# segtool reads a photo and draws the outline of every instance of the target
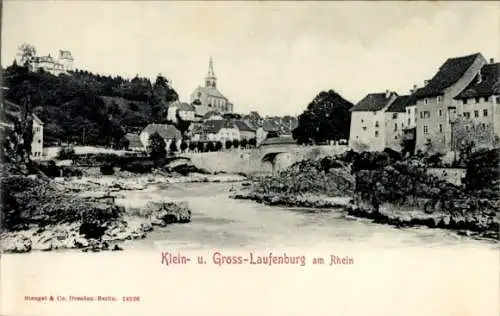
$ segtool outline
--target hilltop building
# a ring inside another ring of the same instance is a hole
[[[210,56],[209,63],[209,67],[207,75],[205,78],[205,86],[199,86],[192,92],[191,97],[191,103],[195,106],[196,110],[196,114],[201,116],[205,115],[208,111],[215,111],[219,113],[233,113],[233,104],[221,93],[217,87],[217,78],[214,71],[213,64],[213,60]]]
[[[56,58],[52,57],[49,53],[47,56],[34,56],[28,61],[29,65],[31,71],[35,72],[41,69],[52,74],[57,76],[59,74],[74,70],[74,59],[70,51],[64,50],[59,50],[58,57]],[[16,56],[16,62],[21,63],[21,53],[19,52]]]

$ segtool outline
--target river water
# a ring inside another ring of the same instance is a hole
[[[33,253],[25,255],[7,255],[2,258],[2,297],[9,298],[0,303],[2,315],[139,315],[447,315],[499,315],[499,258],[498,245],[489,241],[472,240],[444,230],[421,228],[400,229],[348,217],[340,210],[314,212],[313,210],[271,207],[248,201],[236,201],[228,198],[229,184],[173,184],[150,191],[128,192],[125,199],[139,201],[163,197],[176,200],[187,200],[193,212],[191,223],[171,225],[151,232],[145,240],[125,242],[123,252],[91,253],[68,251],[57,253]],[[214,253],[224,256],[268,256],[271,251],[274,255],[305,256],[306,266],[288,265],[215,264]],[[190,263],[182,265],[164,265],[162,251],[190,257]],[[85,302],[69,301],[68,296],[116,296],[117,302]],[[25,301],[24,296],[65,296],[67,301]],[[330,265],[332,255],[352,260],[350,265]],[[123,302],[122,296],[140,296],[140,302]],[[324,264],[313,264],[313,258],[324,258]],[[205,264],[196,264],[198,256],[203,256]]]

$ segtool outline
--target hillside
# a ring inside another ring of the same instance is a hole
[[[161,119],[165,105],[178,98],[177,94],[170,85],[167,79],[159,75],[153,85],[148,78],[136,77],[130,80],[119,77],[103,76],[86,71],[78,70],[57,76],[42,71],[32,72],[14,63],[4,71],[4,84],[8,89],[4,94],[4,98],[18,104],[22,104],[40,117],[45,124],[44,139],[46,143],[68,141],[76,144],[91,145],[112,145],[117,143],[126,132],[139,130],[151,122],[155,122]]]

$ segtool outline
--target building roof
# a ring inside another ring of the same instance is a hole
[[[447,59],[445,63],[441,66],[433,78],[423,87],[416,91],[416,95],[417,99],[442,95],[445,89],[451,86],[459,80],[481,54],[476,52],[475,54]]]
[[[295,145],[297,144],[296,140],[294,140],[292,136],[288,135],[283,135],[283,136],[268,138],[264,140],[261,144],[261,146],[278,145]]]
[[[265,119],[262,127],[264,131],[269,132],[275,132],[279,131],[279,126],[277,126],[275,121],[269,119]]]
[[[371,93],[366,96],[349,110],[352,111],[378,111],[384,108],[388,103],[391,99],[392,98],[386,98],[386,93]]]
[[[235,126],[232,121],[226,120],[208,120],[210,121],[205,121],[203,124],[203,129],[205,133],[213,134],[217,134],[222,128],[235,128]]]
[[[203,115],[204,120],[205,119],[208,119],[213,116],[220,116],[220,113],[216,111],[209,111],[207,112]]]
[[[132,148],[143,147],[141,140],[139,135],[132,133],[127,133],[125,136],[125,137],[129,142],[129,147]]]
[[[217,88],[209,86],[210,87],[204,86],[199,86],[195,91],[195,92],[199,92],[207,94],[209,96],[226,99],[227,101],[227,99]]]
[[[177,107],[178,110],[183,111],[195,111],[195,107],[192,105],[185,102],[181,102],[178,100],[177,100],[170,103],[169,103],[168,107],[174,106]]]
[[[241,120],[234,120],[233,122],[237,129],[241,130],[239,131],[244,131],[255,132],[255,130],[251,128],[248,124]]]
[[[409,105],[409,102],[412,96],[406,95],[402,96],[398,96],[389,106],[386,111],[387,112],[405,112],[405,108]]]
[[[32,116],[34,121],[41,125],[44,125],[43,121],[35,114],[33,112]]]
[[[493,63],[484,65],[481,69],[481,81],[478,81],[477,78],[470,83],[464,90],[455,97],[455,99],[469,98],[474,97],[480,97],[491,96],[496,94],[500,94],[500,63]]]
[[[169,139],[175,139],[179,140],[182,139],[182,135],[180,131],[172,125],[166,124],[150,124],[144,128],[143,133],[146,133],[150,135],[157,133],[163,138],[168,140]]]

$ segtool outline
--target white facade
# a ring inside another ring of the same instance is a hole
[[[385,142],[384,148],[390,148],[399,152],[402,148],[401,144],[403,137],[403,130],[405,127],[406,112],[385,112],[384,115]]]
[[[354,150],[363,151],[380,151],[384,149],[386,136],[385,131],[385,125],[384,121],[385,115],[385,109],[373,112],[357,111],[353,111],[351,114],[351,121],[350,132],[349,147]]]
[[[224,144],[227,140],[231,141],[236,140],[240,141],[241,140],[241,136],[239,130],[236,128],[228,128],[224,127],[226,128],[222,128],[217,132],[219,133],[208,133],[206,138],[210,141],[220,141]]]
[[[416,105],[409,105],[411,106],[407,106],[405,112],[405,119],[404,117],[405,128],[409,129],[414,128],[416,127],[417,117],[417,110]]]
[[[40,159],[42,158],[43,154],[43,130],[44,128],[43,123],[37,116],[33,114],[33,137],[31,147],[31,158],[35,160]]]

